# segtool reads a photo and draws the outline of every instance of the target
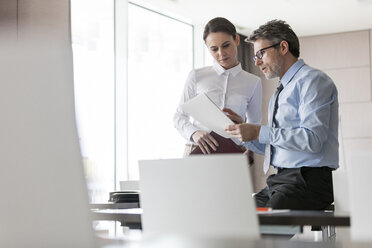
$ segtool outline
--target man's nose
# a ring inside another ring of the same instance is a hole
[[[257,66],[261,64],[262,62],[262,60],[258,58],[256,58],[255,62],[255,66]]]

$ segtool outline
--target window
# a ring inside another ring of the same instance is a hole
[[[182,157],[185,142],[173,126],[173,115],[177,107],[188,72],[193,68],[193,26],[183,22],[128,2],[128,15],[123,14],[128,20],[128,32],[120,35],[126,37],[128,46],[128,79],[126,87],[126,94],[118,94],[117,89],[123,90],[115,81],[115,72],[126,68],[115,67],[115,39],[115,18],[120,12],[115,11],[115,0],[71,0],[71,18],[74,65],[74,76],[76,115],[79,137],[89,191],[90,202],[106,202],[110,192],[116,189],[115,185],[119,180],[138,179],[138,160],[177,157]],[[125,115],[127,132],[118,131],[117,120]],[[127,163],[116,163],[119,153],[128,154]],[[118,149],[118,144],[127,143],[128,151]],[[127,99],[117,99],[117,96],[127,97]],[[117,105],[128,104],[124,107]]]
[[[80,145],[85,169],[88,187],[90,202],[107,202],[109,192],[114,190],[115,173],[114,144],[115,135],[114,126],[114,93],[114,21],[113,10],[114,6],[113,1],[91,0],[72,0],[71,5],[72,41],[73,45],[75,102],[76,115]]]
[[[173,126],[173,116],[177,107],[187,76],[193,65],[193,27],[188,24],[139,6],[135,4],[129,4],[128,9],[128,133],[128,165],[130,179],[138,179],[138,160],[163,158],[182,157],[185,141]]]

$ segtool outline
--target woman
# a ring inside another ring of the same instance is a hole
[[[247,122],[257,124],[261,124],[261,114],[262,88],[260,79],[252,74],[242,70],[241,65],[237,58],[237,48],[240,42],[240,38],[233,24],[225,18],[218,17],[209,21],[206,25],[204,31],[203,38],[208,49],[214,59],[214,65],[190,71],[180,102],[180,105],[186,102],[201,93],[206,93],[210,99],[228,115],[234,122],[239,123]],[[217,141],[209,134],[210,130],[197,121],[191,122],[189,116],[178,106],[174,119],[174,125],[184,138],[186,138],[187,142],[184,156],[188,156],[198,145],[204,154],[217,150],[218,145]],[[230,115],[230,109],[239,114],[237,115]]]

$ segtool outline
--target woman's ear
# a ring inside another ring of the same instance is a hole
[[[236,46],[238,46],[240,43],[240,35],[238,34],[236,34],[235,39]]]

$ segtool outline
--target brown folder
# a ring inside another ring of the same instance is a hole
[[[241,147],[236,144],[230,139],[225,138],[212,131],[212,132],[209,134],[215,138],[219,145],[216,151],[209,147],[211,153],[243,153],[244,151]],[[201,147],[196,147],[190,154],[190,155],[203,154],[203,153],[200,148]]]

